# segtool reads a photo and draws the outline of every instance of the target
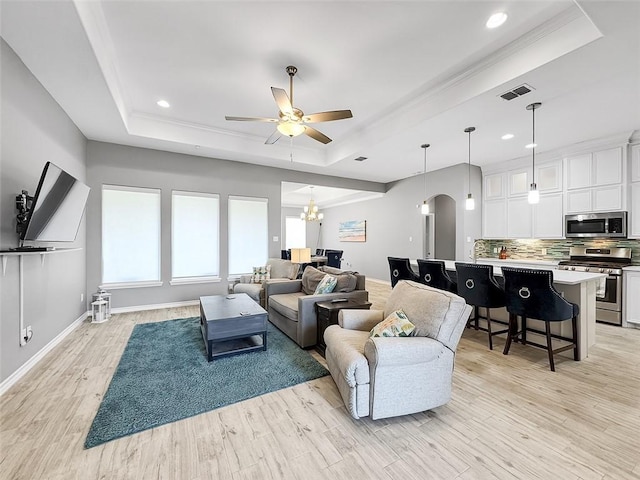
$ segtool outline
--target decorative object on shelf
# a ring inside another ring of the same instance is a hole
[[[465,205],[466,210],[475,210],[475,201],[473,197],[471,192],[470,181],[470,172],[471,162],[470,158],[471,152],[471,132],[475,131],[475,127],[468,127],[463,131],[469,134],[468,137],[468,193]]]
[[[99,287],[98,292],[93,294],[92,308],[92,323],[102,323],[108,320],[111,316],[111,293],[109,293],[101,287]]]
[[[301,264],[310,263],[311,261],[311,248],[291,248],[291,263]]]
[[[304,206],[303,211],[300,215],[300,219],[307,221],[321,221],[324,217],[323,213],[318,211],[318,207],[315,203],[312,195],[308,206]],[[310,186],[310,188],[313,193],[313,186]]]
[[[425,193],[425,199],[421,207],[421,212],[423,215],[427,215],[430,213],[429,209],[429,205],[427,199],[427,150],[430,146],[430,144],[422,144],[420,147],[424,149],[424,171]]]
[[[535,139],[535,110],[541,107],[541,102],[538,102],[527,105],[526,109],[532,111],[532,141],[531,145],[532,153],[532,181],[528,195],[528,204],[535,204],[539,203],[539,192],[536,185],[535,180],[535,150],[536,146]]]
[[[366,220],[351,220],[353,221],[341,222],[340,221],[338,235],[339,241],[344,242],[366,242]]]

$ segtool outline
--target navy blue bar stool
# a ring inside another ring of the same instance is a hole
[[[343,252],[342,250],[325,249],[324,254],[327,258],[327,265],[331,267],[337,268],[341,268],[341,259]]]
[[[388,257],[389,267],[390,267],[391,285],[393,289],[399,280],[409,280],[419,282],[419,279],[411,267],[409,258]]]
[[[442,261],[433,260],[417,259],[417,262],[419,270],[419,282],[435,288],[448,291],[453,293],[457,293],[457,285],[449,276],[445,269],[445,263]]]
[[[488,332],[489,349],[493,350],[493,336],[509,332],[508,329],[504,329],[496,331],[492,330],[491,308],[500,308],[506,305],[505,293],[504,289],[500,287],[493,274],[493,266],[456,262],[455,264],[457,275],[457,294],[465,299],[466,303],[475,307],[475,313],[474,318],[469,321],[469,326],[473,322],[475,329]],[[483,328],[479,326],[479,318],[484,318],[487,322],[487,327]],[[479,308],[486,308],[486,316],[482,317],[479,313]],[[504,325],[505,323],[498,320],[493,320]]]
[[[577,337],[577,317],[579,313],[579,306],[564,299],[558,291],[553,287],[553,272],[549,270],[537,270],[517,268],[502,267],[502,271],[505,282],[506,308],[510,315],[510,326],[503,354],[507,355],[512,341],[521,341],[523,345],[529,344],[547,350],[551,372],[555,371],[554,354],[573,349],[574,355],[574,360],[578,360]],[[572,320],[572,339],[550,333],[550,323],[559,321]],[[546,336],[546,345],[538,344],[527,340],[526,335],[527,331],[538,333]],[[527,328],[527,318],[545,321],[545,332]],[[552,349],[552,337],[572,343],[556,349]],[[521,327],[518,331],[518,316],[522,317]]]

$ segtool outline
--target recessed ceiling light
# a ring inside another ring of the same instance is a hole
[[[486,23],[486,27],[491,29],[496,28],[502,25],[507,19],[507,14],[503,12],[499,12],[494,14],[488,19]]]
[[[158,102],[157,100],[157,105],[163,108],[169,108],[170,106],[170,104],[165,100],[159,100]]]
[[[509,134],[504,134],[500,139],[507,140],[514,138],[514,134],[508,133]]]
[[[526,145],[525,144],[525,148],[530,149],[537,147],[537,144],[535,143],[531,143]]]

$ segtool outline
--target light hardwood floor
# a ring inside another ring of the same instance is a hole
[[[5,479],[329,479],[555,479],[640,479],[640,331],[597,325],[597,345],[587,361],[558,360],[555,374],[549,371],[545,351],[514,344],[508,357],[501,354],[504,339],[495,338],[495,351],[488,351],[485,333],[466,330],[457,351],[452,402],[432,411],[394,419],[353,421],[346,411],[330,376],[84,450],[84,439],[134,324],[199,315],[197,306],[117,315],[102,325],[83,324],[0,399],[0,478]],[[368,281],[374,308],[383,306],[391,287]]]

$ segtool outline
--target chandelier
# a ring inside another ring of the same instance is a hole
[[[313,198],[311,198],[308,206],[304,206],[303,210],[300,214],[300,219],[307,221],[320,221],[323,219],[324,215],[318,211],[318,207],[314,202]],[[309,187],[312,189],[314,187]]]

